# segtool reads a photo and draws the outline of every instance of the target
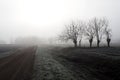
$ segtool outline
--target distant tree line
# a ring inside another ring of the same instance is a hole
[[[79,46],[78,45],[77,45],[79,41],[79,45],[80,47],[81,46],[81,42],[83,38],[83,37],[87,37],[88,42],[89,40],[90,47],[92,47],[93,39],[96,39],[97,43],[97,47],[99,47],[99,43],[100,45],[102,38],[103,40],[103,36],[105,37],[106,41],[108,47],[110,47],[111,37],[111,29],[109,27],[109,21],[105,18],[95,18],[97,17],[90,19],[88,22],[80,21],[77,22],[73,21],[69,24],[67,25],[65,25],[65,29],[64,30],[61,34],[60,36],[59,34],[59,39],[63,41],[66,41],[71,40],[74,44],[75,47]]]
[[[27,37],[19,37],[15,39],[14,44],[27,45],[35,45],[45,43],[42,41],[43,40],[39,38],[34,36],[29,36]]]

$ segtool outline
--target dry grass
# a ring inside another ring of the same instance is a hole
[[[53,49],[52,50],[51,54],[53,55],[56,60],[57,60],[62,64],[73,71],[74,73],[75,71],[75,76],[78,77],[82,77],[86,80],[120,80],[120,75],[119,77],[120,73],[120,48],[104,48],[106,47],[98,48],[90,48],[92,49],[88,48],[61,48],[57,47]]]

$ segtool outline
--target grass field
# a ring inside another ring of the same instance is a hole
[[[120,75],[119,77],[120,73],[120,48],[104,48],[106,47],[98,48],[90,48],[92,49],[88,48],[61,48],[57,47],[53,49],[51,54],[53,55],[56,60],[57,60],[62,64],[74,72],[75,76],[79,78],[80,77],[84,78],[86,80],[120,80]]]

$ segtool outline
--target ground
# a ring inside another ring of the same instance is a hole
[[[8,52],[9,52],[9,56],[6,56],[2,54],[2,55],[4,57],[0,58],[0,80],[30,80],[32,75],[33,70],[34,56],[34,55],[36,51],[36,47],[26,47],[22,48],[24,47],[20,47],[16,49],[9,49],[5,51]]]
[[[76,79],[78,80],[82,80],[80,79],[79,78],[81,78],[81,77],[85,80],[120,80],[120,75],[119,77],[120,73],[120,49],[118,48],[108,48],[102,47],[104,48],[90,48],[92,49],[88,48],[59,48],[53,49],[52,53],[50,53],[54,56],[54,60],[55,59],[61,63],[62,64],[69,69],[73,71],[75,76],[78,77],[78,79]]]
[[[46,46],[41,46],[35,47],[37,46],[34,46],[30,47],[21,47],[3,48],[0,47],[0,53],[2,57],[0,57],[0,80],[120,80],[119,74],[120,76],[120,48],[113,47],[109,48],[105,47],[99,48],[78,48],[66,47]]]
[[[68,69],[63,65],[53,58],[53,57],[50,53],[51,49],[47,48],[49,47],[42,48],[44,47],[39,47],[36,54],[35,59],[35,63],[34,70],[35,72],[34,73],[33,80],[74,80],[75,78],[76,77],[72,76],[71,70]]]

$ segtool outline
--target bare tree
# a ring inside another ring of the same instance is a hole
[[[85,30],[85,26],[86,26],[84,22],[83,21],[79,21],[78,24],[78,33],[79,37],[78,35],[79,41],[79,46],[81,47],[82,38],[83,38]]]
[[[106,24],[106,27],[104,31],[105,31],[105,34],[108,47],[110,47],[111,37],[112,36],[111,33],[111,29],[108,28],[108,24]]]
[[[77,47],[77,43],[78,35],[78,29],[77,25],[73,22],[69,25],[67,25],[64,31],[59,37],[59,39],[63,40],[64,41],[72,40],[72,42],[73,42],[75,47]]]
[[[93,18],[91,21],[91,23],[95,32],[96,40],[97,38],[97,46],[98,48],[101,41],[102,37],[104,33],[104,30],[106,26],[107,20],[104,18]]]
[[[88,41],[89,39],[90,47],[92,47],[93,38],[95,37],[95,33],[94,28],[91,23],[90,21],[88,24],[87,22],[87,26],[85,28],[85,36],[86,34]]]

